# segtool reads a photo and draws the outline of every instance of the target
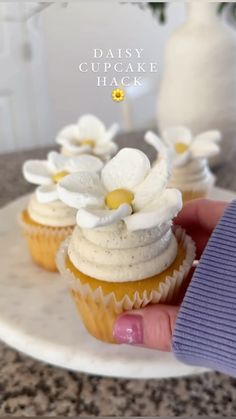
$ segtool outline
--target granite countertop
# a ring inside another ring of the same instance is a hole
[[[52,416],[56,415],[67,416],[79,415],[84,416],[181,416],[236,416],[236,380],[222,374],[211,372],[200,375],[182,378],[155,380],[135,380],[104,378],[71,372],[36,361],[11,349],[4,344],[0,342],[0,416],[6,415],[21,416]],[[0,206],[32,190],[31,186],[24,181],[21,174],[21,166],[23,161],[29,158],[41,158],[45,156],[47,149],[41,149],[4,155],[0,155]],[[215,170],[218,180],[217,185],[236,191],[235,155],[232,155],[231,160]],[[121,146],[139,144],[153,158],[153,150],[148,145],[144,146],[141,134],[122,135],[119,139]]]

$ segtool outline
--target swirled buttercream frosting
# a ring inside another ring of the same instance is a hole
[[[36,222],[45,226],[57,227],[61,227],[72,226],[76,224],[76,210],[67,206],[62,202],[58,200],[48,203],[42,203],[37,200],[36,194],[33,194],[30,199],[27,210],[32,220]]]
[[[175,259],[177,254],[177,241],[171,229],[171,221],[154,228],[135,231],[128,231],[123,221],[108,226],[95,229],[82,229],[77,226],[72,235],[69,245],[68,254],[71,261],[78,270],[91,277],[105,281],[112,282],[121,282],[141,280],[152,276],[161,273],[171,265]]]
[[[187,190],[196,190],[208,188],[212,187],[214,183],[215,179],[208,166],[207,159],[195,159],[197,160],[192,160],[184,166],[178,166],[173,168],[172,174],[168,184],[169,187],[178,188],[182,190],[182,191]]]

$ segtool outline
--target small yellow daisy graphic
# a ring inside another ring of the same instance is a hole
[[[112,90],[112,97],[113,101],[119,102],[123,101],[125,97],[125,93],[123,89],[117,89],[119,88]]]

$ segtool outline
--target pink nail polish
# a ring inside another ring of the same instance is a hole
[[[128,314],[120,317],[116,320],[113,330],[113,335],[116,340],[118,343],[137,344],[142,344],[143,342],[143,332],[142,317],[138,315],[132,315]]]

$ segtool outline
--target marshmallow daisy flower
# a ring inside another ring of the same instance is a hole
[[[90,114],[83,116],[79,119],[77,124],[67,126],[60,131],[56,139],[56,142],[61,145],[64,152],[64,154],[77,155],[75,154],[90,153],[99,156],[110,156],[116,153],[118,147],[117,146],[113,139],[118,130],[118,124],[113,124],[108,130],[100,119]]]
[[[176,189],[166,189],[169,176],[169,172],[168,161],[164,158],[157,162],[152,168],[148,158],[141,150],[129,148],[124,148],[113,158],[105,165],[100,174],[85,172],[80,172],[63,178],[58,184],[58,191],[60,199],[69,206],[78,209],[77,216],[77,224],[82,228],[96,228],[112,224],[120,220],[124,221],[128,229],[133,231],[151,228],[172,220],[182,207],[182,200],[181,193]]]
[[[49,203],[59,199],[57,188],[58,181],[68,174],[80,171],[93,172],[98,172],[102,169],[103,165],[102,161],[98,158],[94,156],[84,154],[84,155],[72,157],[66,157],[57,152],[53,151],[47,155],[47,160],[29,160],[24,163],[23,168],[23,174],[26,180],[32,184],[39,185],[36,190],[36,196],[39,202],[44,203]]]
[[[168,154],[174,166],[184,166],[190,161],[196,159],[205,158],[207,159],[216,155],[220,152],[219,143],[221,139],[221,133],[217,130],[210,130],[199,134],[194,137],[189,129],[183,126],[178,126],[169,128],[163,131],[161,138],[149,130],[145,135],[145,141],[154,147],[160,155],[166,155]]]

